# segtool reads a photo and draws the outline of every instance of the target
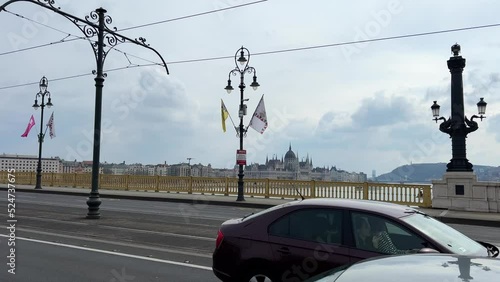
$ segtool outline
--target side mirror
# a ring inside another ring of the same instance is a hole
[[[499,252],[499,248],[492,244],[484,242],[478,241],[476,241],[485,247],[489,252],[491,255],[491,256],[495,258],[499,256],[500,250]]]

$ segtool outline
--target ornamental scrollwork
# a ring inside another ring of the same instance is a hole
[[[39,2],[41,4],[49,6],[54,9],[60,10],[61,8],[57,6],[55,6],[55,1],[53,0],[37,0],[37,2]]]

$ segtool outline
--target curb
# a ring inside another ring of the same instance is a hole
[[[276,205],[261,203],[237,202],[218,201],[199,199],[166,198],[160,197],[147,196],[127,195],[117,195],[103,194],[99,193],[100,198],[122,199],[164,202],[183,203],[196,205],[214,205],[223,206],[240,207],[262,209],[267,209]],[[55,194],[61,195],[80,196],[84,196],[88,197],[90,193],[60,191],[46,190],[41,190],[17,189],[16,192]],[[6,191],[9,189],[5,187],[0,187],[0,191]]]

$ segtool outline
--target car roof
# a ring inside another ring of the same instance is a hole
[[[294,206],[298,205],[314,207],[336,207],[338,208],[355,210],[366,211],[382,214],[398,218],[403,216],[408,215],[408,211],[414,211],[415,209],[408,206],[397,204],[385,202],[371,200],[349,199],[325,198],[314,198],[312,199],[306,199],[292,202]]]
[[[322,279],[311,281],[331,281],[332,277],[338,277],[337,282],[352,281],[373,281],[398,282],[403,281],[408,282],[419,281],[458,281],[457,277],[464,279],[459,281],[468,281],[474,279],[473,281],[497,281],[500,276],[500,260],[492,258],[486,258],[472,257],[448,254],[415,254],[410,255],[379,257],[359,262],[343,270],[341,274],[335,271]]]

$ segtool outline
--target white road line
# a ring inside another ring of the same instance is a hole
[[[107,206],[100,209],[103,211],[110,211],[125,212],[129,213],[132,212],[137,214],[158,215],[165,215],[177,217],[187,217],[190,219],[197,219],[218,221],[230,219],[226,216],[221,216],[217,217],[211,216],[201,216],[197,214],[202,213],[202,209],[195,209],[190,213],[191,210],[187,210],[183,215],[183,208],[190,204],[184,203],[172,203],[176,205],[177,209],[172,208],[168,210],[152,211],[147,211],[142,207],[135,207],[127,209],[115,207],[111,207]],[[61,204],[62,203],[46,202],[23,200],[19,199],[15,202],[21,203],[34,204],[48,206],[52,206],[72,208],[76,208],[80,209],[84,206],[86,209],[86,204],[85,200],[81,200],[81,205]],[[0,202],[7,202],[7,199],[0,199]],[[201,226],[210,226],[212,225],[200,224],[195,224]],[[76,201],[80,203],[80,200]]]
[[[182,266],[199,269],[205,270],[212,271],[212,268],[210,267],[173,261],[153,258],[146,257],[128,254],[108,251],[91,248],[77,246],[66,244],[51,242],[39,240],[20,237],[16,237],[16,240],[23,240],[38,243],[51,245],[76,249],[95,252],[100,253],[125,257],[138,259],[169,264]],[[10,236],[0,234],[0,237],[8,237]]]
[[[59,237],[74,240],[78,240],[86,242],[101,243],[119,246],[136,248],[146,250],[152,250],[170,253],[180,254],[185,255],[199,257],[207,258],[211,258],[212,254],[198,253],[194,251],[189,251],[185,248],[175,249],[171,249],[163,247],[151,246],[143,245],[130,242],[123,243],[118,241],[112,241],[94,238],[84,237],[78,236],[59,233],[55,233],[37,230],[22,228],[16,228],[16,230],[31,233],[42,235]],[[6,226],[0,225],[0,228],[6,228]]]
[[[211,237],[207,237],[175,233],[167,232],[163,232],[148,230],[139,229],[115,226],[110,226],[100,225],[99,228],[111,230],[122,230],[134,232],[139,233],[143,233],[159,235],[175,237],[182,238],[187,238],[191,239],[207,241],[211,242],[215,242],[215,239]],[[44,218],[25,216],[16,216],[16,218],[22,219],[24,218],[41,221],[61,223],[71,225],[71,224],[76,225],[81,225],[86,226],[91,225],[88,223],[76,222],[64,220],[60,220]],[[214,226],[209,226],[212,227]]]

